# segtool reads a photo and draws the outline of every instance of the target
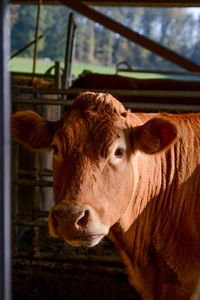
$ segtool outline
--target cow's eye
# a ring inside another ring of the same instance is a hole
[[[124,153],[124,150],[121,148],[117,148],[115,152],[115,156],[119,158],[122,158]]]
[[[58,153],[58,149],[56,145],[52,145],[51,147],[51,151],[52,149],[54,154]]]

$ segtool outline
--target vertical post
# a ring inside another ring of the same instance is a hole
[[[39,186],[35,186],[34,189],[32,211],[32,220],[35,222],[38,216],[40,196],[40,188]],[[39,252],[39,228],[36,226],[32,228],[33,232],[32,247],[34,257],[35,256],[37,256]],[[34,163],[35,179],[38,180],[39,178],[39,174],[40,166],[39,155],[40,155],[37,151],[34,155]]]
[[[10,50],[9,45],[9,24],[8,20],[9,16],[8,11],[8,0],[1,0],[0,3],[0,299],[5,300],[11,300],[11,228],[11,220],[10,215],[11,211],[10,200],[10,125],[10,111],[9,78],[7,67],[7,63],[9,59],[9,54]]]
[[[72,75],[71,73],[72,71],[72,67],[73,51],[74,41],[76,26],[73,13],[70,13],[69,17],[68,26],[66,43],[65,56],[65,64],[63,77],[63,81],[62,88],[64,89],[69,87],[71,83],[71,79]]]
[[[56,61],[55,64],[55,85],[56,89],[61,89],[61,66],[59,61]],[[57,109],[57,114],[58,120],[61,116],[61,114],[62,110],[60,104]],[[60,95],[58,95],[58,100],[60,97]]]
[[[61,87],[61,68],[60,63],[61,62],[57,61],[55,63],[55,85],[56,89],[60,89]]]
[[[35,40],[34,54],[33,63],[33,74],[37,73],[36,72],[36,63],[38,48],[39,32],[40,20],[40,16],[41,8],[42,0],[38,0],[38,4],[37,19],[36,25]]]
[[[12,161],[13,159],[12,168],[12,178],[14,179],[18,179],[19,163],[19,144],[15,142],[12,146]],[[19,191],[18,185],[14,185],[12,188],[12,219],[16,220],[17,219],[18,205],[18,189]],[[17,233],[18,229],[17,226],[12,226],[12,255],[15,256],[16,256],[18,251],[17,242]]]

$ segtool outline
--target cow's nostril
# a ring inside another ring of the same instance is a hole
[[[87,227],[89,219],[89,215],[90,213],[88,209],[85,209],[81,207],[75,206],[77,207],[71,207],[71,210],[69,209],[58,208],[53,210],[52,213],[52,222],[55,229],[57,229],[60,225],[61,227],[65,226],[66,228],[66,225],[68,229],[73,227],[74,226],[77,228],[75,229],[80,229],[84,227]]]
[[[53,214],[54,218],[58,219],[56,220],[61,219],[66,217],[66,212],[62,210],[54,210]]]
[[[82,213],[78,218],[76,222],[77,225],[82,227],[87,226],[89,218],[89,210],[86,210],[82,212]]]
[[[60,210],[54,210],[52,213],[52,221],[55,228],[57,228],[59,226],[59,222],[66,217],[66,213],[64,211]]]

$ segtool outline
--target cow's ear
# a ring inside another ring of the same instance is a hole
[[[21,143],[28,148],[34,150],[47,150],[50,146],[54,135],[56,124],[57,122],[48,121],[43,118],[36,113],[32,111],[21,111],[23,112],[18,112],[12,115],[11,122],[12,135]]]
[[[144,125],[134,128],[133,139],[133,146],[134,150],[138,150],[148,154],[153,154],[167,149],[176,140],[177,134],[177,130],[174,124],[164,119],[160,118],[153,118],[144,124]]]

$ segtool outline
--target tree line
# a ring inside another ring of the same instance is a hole
[[[117,21],[139,33],[167,47],[199,64],[200,64],[200,17],[196,20],[192,13],[185,8],[181,8],[119,7],[93,7],[96,9]],[[75,61],[82,63],[86,63],[106,65],[115,65],[121,61],[125,61],[131,65],[134,69],[167,70],[176,70],[180,68],[149,51],[92,21],[76,13],[75,16],[77,26],[74,56]],[[64,61],[64,55],[69,14],[71,10],[65,6],[57,6],[43,5],[41,10],[40,27],[40,33],[45,35],[39,43],[38,57],[43,58],[47,57],[53,60]],[[37,6],[33,5],[11,5],[10,9],[11,31],[11,51],[13,52],[21,48],[35,38],[35,34],[37,11]],[[28,57],[32,57],[33,53],[33,47],[23,52],[21,56]]]

